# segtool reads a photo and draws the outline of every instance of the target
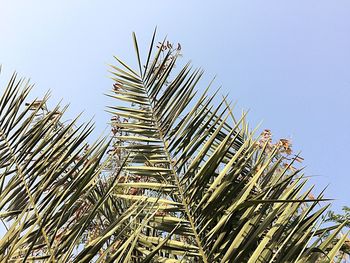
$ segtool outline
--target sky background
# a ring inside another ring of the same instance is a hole
[[[216,75],[215,87],[222,86],[222,93],[229,93],[230,100],[237,101],[237,109],[250,109],[248,119],[253,127],[263,120],[262,128],[271,129],[275,139],[288,138],[292,140],[294,152],[302,151],[307,175],[318,175],[310,180],[320,190],[329,184],[326,196],[336,199],[334,209],[350,203],[350,174],[348,170],[350,142],[349,132],[350,68],[350,1],[333,0],[253,1],[248,0],[236,1],[80,1],[38,1],[0,0],[0,63],[4,67],[0,79],[1,91],[14,69],[22,76],[29,77],[36,86],[32,95],[41,97],[47,90],[51,90],[53,103],[63,99],[63,104],[71,104],[68,116],[72,117],[84,110],[82,119],[86,121],[93,117],[96,123],[95,137],[102,134],[110,117],[104,110],[112,102],[104,94],[110,90],[112,82],[108,77],[108,63],[114,63],[113,55],[117,55],[127,61],[136,62],[131,35],[132,31],[136,32],[142,50],[146,49],[156,25],[160,41],[166,34],[169,40],[175,43],[180,42],[183,48],[183,61],[192,60],[194,66],[205,69],[205,77],[198,88],[203,90],[210,79]]]

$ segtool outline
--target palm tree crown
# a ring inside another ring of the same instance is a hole
[[[323,191],[315,198],[311,193],[313,187],[307,187],[307,179],[297,164],[302,158],[292,153],[289,141],[282,139],[273,144],[270,133],[267,129],[258,137],[248,128],[245,111],[240,118],[234,117],[232,107],[224,97],[216,106],[217,92],[211,93],[210,84],[201,94],[195,89],[204,72],[186,63],[176,74],[174,69],[180,55],[181,45],[174,45],[165,40],[156,45],[154,33],[146,59],[142,61],[135,33],[133,37],[138,65],[136,71],[117,57],[118,65],[110,67],[114,84],[110,96],[116,100],[115,105],[108,107],[111,116],[112,140],[102,139],[88,146],[85,141],[92,128],[90,124],[76,127],[76,120],[64,125],[61,120],[65,108],[46,109],[47,97],[25,105],[30,87],[13,77],[4,93],[0,102],[1,161],[0,194],[1,220],[7,220],[9,227],[0,244],[0,259],[5,262],[25,261],[70,262],[299,262],[327,262],[340,259],[347,236],[341,232],[346,222],[334,226],[322,225],[323,215],[328,206],[323,206]]]

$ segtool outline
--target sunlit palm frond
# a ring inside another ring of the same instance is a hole
[[[133,36],[139,70],[134,70],[117,57],[120,66],[112,66],[113,79],[115,82],[113,92],[110,96],[118,100],[117,106],[111,106],[110,111],[113,115],[113,126],[115,138],[115,147],[128,154],[127,166],[123,168],[124,181],[119,184],[123,192],[115,195],[130,204],[139,200],[145,200],[149,207],[154,207],[155,201],[159,205],[157,213],[145,223],[137,238],[133,253],[140,260],[149,260],[151,255],[158,262],[241,262],[287,262],[311,257],[315,260],[327,254],[331,259],[335,254],[327,250],[322,238],[312,245],[312,241],[319,236],[317,225],[327,207],[320,205],[322,201],[326,201],[321,193],[317,198],[309,199],[310,189],[305,189],[307,179],[303,175],[301,169],[295,169],[293,165],[298,156],[288,160],[285,156],[284,152],[288,146],[286,141],[273,145],[257,136],[248,128],[245,113],[238,121],[233,116],[231,107],[224,98],[216,107],[213,101],[217,94],[209,95],[209,87],[199,97],[195,89],[202,75],[202,70],[192,70],[190,64],[185,64],[175,75],[174,70],[180,53],[168,41],[160,42],[154,53],[155,34],[154,34],[146,61],[143,65],[135,33]],[[144,218],[140,215],[140,225]]]
[[[1,178],[0,199],[1,219],[7,227],[7,231],[0,241],[0,262],[11,262],[36,260],[61,261],[70,259],[83,234],[94,218],[94,214],[89,211],[93,206],[88,197],[95,191],[95,187],[101,168],[101,160],[107,145],[103,139],[89,146],[85,141],[93,128],[91,124],[77,126],[76,120],[63,124],[62,117],[66,108],[55,107],[51,112],[47,108],[47,95],[41,100],[37,99],[32,102],[27,102],[31,86],[22,79],[18,79],[14,73],[0,100],[0,145],[1,151],[0,164]]]

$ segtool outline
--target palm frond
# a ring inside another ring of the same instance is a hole
[[[0,146],[1,150],[0,165],[0,179],[1,183],[0,196],[1,219],[8,227],[8,232],[0,239],[0,262],[6,262],[38,260],[61,261],[72,257],[72,252],[79,243],[83,234],[91,224],[96,213],[86,213],[93,203],[89,202],[89,196],[96,191],[95,187],[102,166],[101,160],[107,146],[105,139],[96,142],[88,147],[86,140],[93,128],[91,124],[77,126],[77,119],[65,124],[61,120],[66,108],[55,107],[51,112],[46,108],[48,95],[41,100],[37,99],[32,102],[26,102],[32,86],[14,74],[11,79],[1,98],[0,105]]]
[[[261,137],[255,136],[253,131],[249,131],[245,113],[239,120],[233,116],[231,107],[224,97],[217,107],[213,103],[215,95],[209,95],[209,87],[199,98],[195,89],[203,73],[201,69],[193,69],[188,62],[175,74],[174,69],[179,57],[179,50],[174,49],[165,39],[154,51],[155,36],[153,36],[146,63],[142,64],[138,41],[133,33],[134,44],[140,74],[117,58],[120,66],[112,66],[112,78],[115,82],[111,96],[124,106],[111,106],[109,111],[113,114],[114,122],[115,147],[123,150],[129,157],[123,171],[125,179],[119,186],[122,192],[117,195],[131,205],[133,201],[144,200],[151,207],[157,199],[161,207],[159,215],[155,215],[140,232],[134,254],[148,262],[151,256],[157,261],[182,262],[286,262],[312,255],[319,259],[320,254],[309,248],[311,239],[317,232],[315,225],[321,217],[327,206],[316,209],[317,205],[328,200],[321,195],[310,200],[309,195],[312,189],[304,190],[307,180],[302,173],[291,166],[297,157],[288,162],[281,145],[270,146],[268,142],[261,146]],[[323,251],[327,245],[320,240],[315,247]]]

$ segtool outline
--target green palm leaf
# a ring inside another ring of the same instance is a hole
[[[172,209],[162,211],[163,220],[154,225],[151,219],[140,233],[139,245],[135,250],[138,260],[143,259],[148,262],[153,255],[155,261],[184,262],[265,262],[274,261],[278,262],[296,259],[303,253],[314,254],[311,250],[303,249],[317,229],[314,226],[326,208],[315,210],[316,204],[327,200],[320,197],[313,199],[307,198],[311,190],[304,190],[307,179],[303,177],[300,170],[292,170],[292,161],[287,164],[280,147],[257,147],[258,141],[248,129],[244,115],[237,121],[233,116],[234,124],[229,121],[233,111],[224,98],[217,107],[212,103],[216,93],[212,96],[208,95],[208,88],[202,96],[197,98],[195,88],[202,75],[202,70],[192,70],[190,64],[186,64],[174,75],[174,69],[179,57],[179,51],[172,48],[167,41],[161,42],[153,55],[154,35],[146,61],[143,65],[135,34],[133,34],[134,43],[140,74],[119,59],[120,66],[111,66],[115,88],[110,96],[118,100],[124,107],[114,106],[110,107],[115,120],[115,148],[120,147],[133,157],[127,160],[128,165],[124,169],[125,182],[120,184],[123,194],[117,195],[129,202],[133,200],[144,200],[151,205],[157,199],[160,205],[168,204]],[[176,229],[178,221],[185,225],[182,232]],[[167,242],[161,242],[161,235],[167,235]],[[284,242],[288,238],[289,243]]]

